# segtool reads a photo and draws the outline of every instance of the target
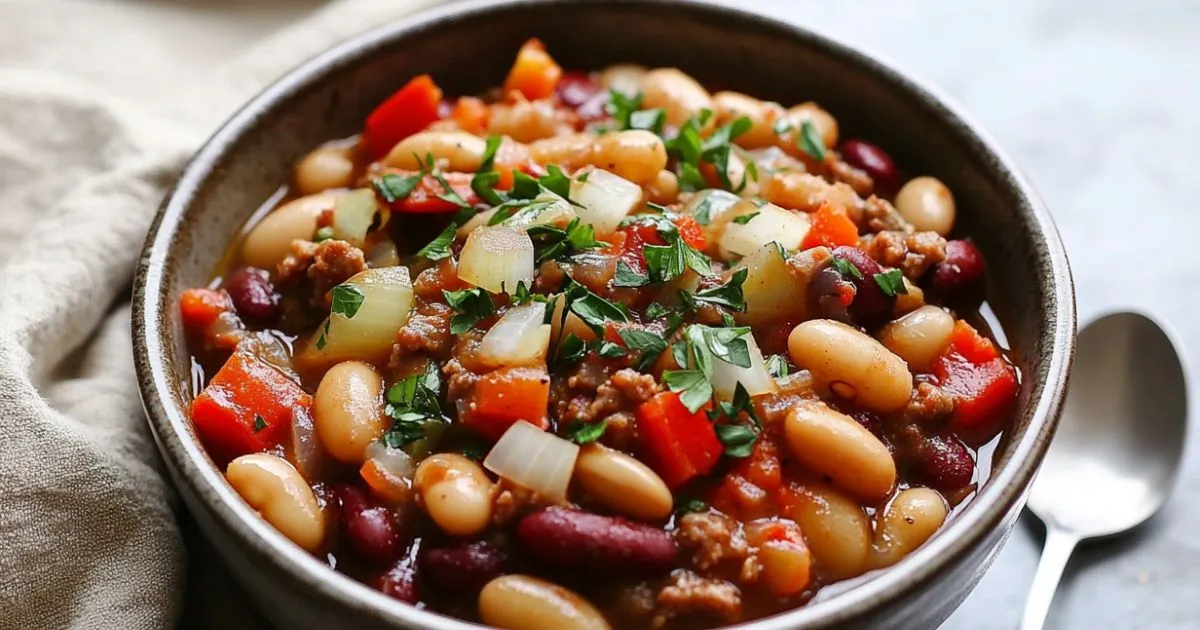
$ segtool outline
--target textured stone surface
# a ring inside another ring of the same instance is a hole
[[[1192,260],[1192,232],[1200,231],[1200,212],[1192,201],[1200,196],[1194,145],[1200,138],[1200,84],[1193,78],[1200,65],[1200,10],[1190,1],[1151,0],[1135,3],[1112,0],[1016,0],[956,3],[945,0],[827,2],[780,0],[745,0],[739,5],[813,28],[888,59],[932,83],[962,103],[999,141],[1039,186],[1062,232],[1076,277],[1081,324],[1107,310],[1133,308],[1151,312],[1170,322],[1185,346],[1200,349],[1200,270]],[[1200,431],[1193,431],[1187,463],[1171,504],[1142,530],[1123,538],[1082,546],[1070,564],[1046,627],[1067,630],[1105,628],[1190,629],[1200,626],[1195,590],[1200,571],[1200,461],[1195,448]],[[1040,550],[1042,526],[1027,514],[985,579],[943,630],[1009,630],[1016,628]],[[1194,353],[1184,360],[1193,375],[1200,370]],[[1191,399],[1200,399],[1200,386],[1192,380]]]

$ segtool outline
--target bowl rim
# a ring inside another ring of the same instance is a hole
[[[525,6],[580,4],[589,0],[468,0],[422,10],[352,37],[311,58],[273,82],[230,117],[194,155],[164,199],[149,230],[135,275],[131,322],[135,364],[142,400],[157,444],[177,483],[189,485],[213,517],[241,540],[239,547],[323,596],[398,626],[456,629],[480,628],[475,624],[412,607],[337,572],[287,540],[238,497],[190,433],[186,411],[173,403],[171,393],[180,381],[167,361],[169,341],[156,334],[171,315],[164,307],[164,274],[181,224],[203,182],[211,176],[225,154],[264,112],[340,67],[355,63],[415,34],[469,17]],[[697,12],[736,23],[738,27],[765,30],[803,41],[840,61],[861,67],[878,80],[916,100],[976,150],[987,156],[1008,187],[1027,203],[1030,232],[1049,265],[1040,269],[1041,280],[1050,284],[1053,305],[1042,305],[1050,342],[1043,352],[1047,366],[1045,381],[1035,384],[1034,412],[1028,429],[1017,439],[1009,465],[992,476],[967,509],[934,538],[892,568],[833,597],[766,618],[745,622],[736,626],[764,630],[825,627],[841,623],[906,596],[974,546],[1024,502],[1029,485],[1052,437],[1063,403],[1075,342],[1076,317],[1072,276],[1060,235],[1037,191],[1002,149],[954,100],[879,55],[793,23],[706,0],[674,0],[672,10]],[[664,4],[659,0],[592,0],[589,5],[648,7]]]

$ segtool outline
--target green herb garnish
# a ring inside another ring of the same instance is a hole
[[[829,261],[843,278],[862,280],[863,276],[860,270],[852,263],[848,260],[834,255]]]
[[[363,302],[365,296],[357,286],[346,284],[341,284],[334,287],[331,291],[331,315],[326,321],[321,334],[316,343],[316,349],[323,350],[326,344],[332,318],[336,314],[351,320],[356,315]]]
[[[438,236],[425,246],[418,251],[417,255],[431,261],[436,261],[448,258],[451,254],[451,246],[455,240],[458,226],[454,223],[449,223]]]
[[[827,152],[821,133],[817,129],[815,125],[810,121],[806,120],[802,124],[800,131],[797,138],[797,145],[800,149],[813,158],[819,161],[825,160]]]
[[[635,367],[640,370],[648,369],[667,347],[667,342],[663,337],[646,331],[634,329],[622,329],[618,334],[628,349],[637,354],[638,358],[635,362]]]
[[[255,414],[253,424],[253,432],[256,433],[260,432],[268,426],[264,418],[260,414]]]
[[[760,214],[759,212],[754,212],[737,216],[733,218],[733,223],[740,225],[744,225],[748,223]]]
[[[765,366],[773,378],[781,378],[786,377],[789,373],[788,360],[782,355],[770,355],[765,361]]]
[[[318,229],[315,234],[314,242],[319,243],[330,240],[334,237],[334,229],[330,226],[326,226]]]
[[[578,421],[574,421],[568,426],[566,438],[577,444],[583,445],[597,441],[605,432],[607,425],[604,420],[592,423],[585,423]]]
[[[470,330],[480,321],[489,317],[495,313],[495,306],[490,295],[483,288],[476,288],[451,291],[443,290],[443,294],[447,302],[457,313],[451,320],[451,333],[456,335],[464,333]]]
[[[590,224],[583,223],[577,216],[563,229],[548,225],[537,225],[531,226],[526,230],[534,244],[536,255],[535,263],[539,264],[546,260],[558,260],[584,250],[607,246],[607,243],[595,240],[594,229]]]
[[[389,204],[406,199],[419,184],[426,174],[425,170],[411,175],[401,176],[389,173],[372,180],[372,185],[380,196]]]
[[[907,294],[907,289],[905,285],[902,272],[898,269],[891,269],[883,272],[874,274],[873,278],[884,294],[890,297],[895,297],[902,294]]]
[[[436,424],[443,424],[449,421],[442,411],[439,400],[441,388],[440,372],[435,363],[430,362],[423,373],[409,376],[390,386],[385,395],[386,404],[385,413],[393,418],[393,426],[381,437],[381,441],[390,448],[402,448],[428,436],[430,427]]]

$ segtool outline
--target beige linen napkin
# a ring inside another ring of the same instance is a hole
[[[130,350],[128,294],[134,263],[158,202],[190,153],[235,107],[282,72],[342,38],[437,0],[344,0],[327,5],[242,54],[219,48],[223,39],[200,30],[223,28],[206,2],[195,2],[195,34],[177,18],[174,33],[158,32],[162,5],[144,2],[0,1],[0,628],[164,628],[177,623],[182,613],[189,554],[179,527],[185,520],[159,464],[138,397]],[[228,627],[227,617],[216,616],[233,601],[212,584],[199,584],[187,595],[189,626]],[[226,20],[237,20],[237,11],[225,8]]]

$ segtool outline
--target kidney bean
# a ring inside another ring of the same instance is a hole
[[[869,328],[882,324],[889,319],[895,303],[895,297],[886,295],[873,277],[884,269],[864,251],[855,247],[842,246],[833,250],[833,255],[848,261],[860,272],[861,278],[851,277],[845,279],[854,285],[856,292],[849,309],[850,316],[855,324]]]
[[[229,275],[226,279],[225,286],[239,315],[246,319],[261,322],[271,321],[278,315],[280,298],[269,278],[267,271],[253,267],[242,267]]]
[[[551,567],[568,570],[597,571],[609,574],[667,572],[674,566],[678,551],[674,541],[668,533],[659,528],[614,517],[557,507],[547,507],[523,517],[517,528],[517,539],[525,553]]]
[[[396,559],[403,550],[403,545],[399,527],[389,509],[377,503],[362,490],[354,486],[342,485],[333,490],[341,508],[340,519],[343,533],[350,547],[358,556],[367,561],[381,564],[391,562]]]
[[[445,591],[458,592],[472,592],[480,589],[489,581],[505,573],[507,558],[501,550],[483,540],[446,547],[422,549],[419,559],[419,565],[423,576],[434,587]]]
[[[985,269],[985,263],[981,252],[972,242],[964,240],[952,240],[947,242],[945,259],[935,266],[932,273],[931,288],[943,297],[966,298],[975,298],[980,296]]]
[[[831,265],[822,266],[813,276],[807,290],[808,311],[812,317],[835,320],[847,324],[853,324],[849,311],[849,305],[857,292],[855,285],[849,280],[845,279],[837,269]]]
[[[884,150],[873,144],[855,139],[848,139],[842,143],[839,152],[845,162],[867,173],[874,181],[877,187],[890,190],[895,188],[897,181],[897,173],[893,160]]]
[[[974,473],[975,463],[969,451],[962,441],[955,436],[938,434],[927,437],[917,451],[918,463],[918,472],[922,481],[935,489],[947,491],[960,489],[970,484]]]
[[[586,73],[576,72],[568,72],[562,76],[558,84],[557,93],[559,100],[565,105],[576,110],[577,114],[585,121],[590,121],[604,118],[608,115],[604,108],[609,99],[607,92]]]
[[[375,585],[378,590],[391,597],[410,604],[416,604],[419,600],[419,595],[416,583],[417,577],[417,559],[420,539],[414,541],[413,548],[378,577]]]

